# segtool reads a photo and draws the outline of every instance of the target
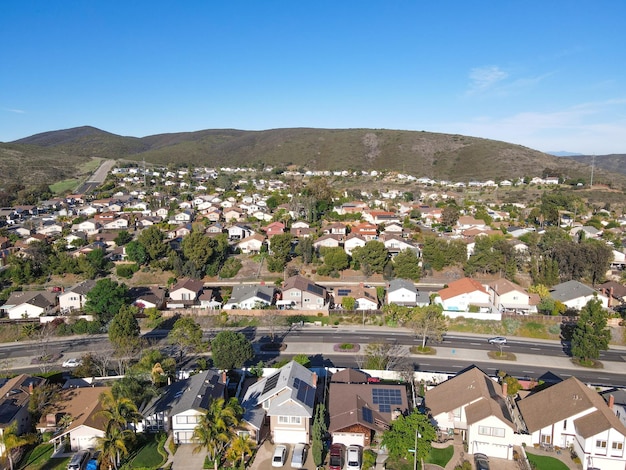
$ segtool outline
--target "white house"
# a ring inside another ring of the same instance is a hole
[[[550,293],[552,298],[561,302],[570,308],[581,310],[590,300],[596,298],[600,300],[603,308],[608,308],[608,297],[577,281],[572,280],[554,286]]]
[[[468,278],[462,278],[452,282],[445,288],[438,292],[438,301],[443,307],[444,311],[459,312],[469,312],[471,306],[476,307],[483,313],[488,313],[491,309],[491,303],[489,294],[485,288],[476,280]]]
[[[83,310],[87,297],[88,292],[95,286],[96,282],[95,280],[85,280],[58,295],[59,310],[63,313],[69,312],[73,310]]]

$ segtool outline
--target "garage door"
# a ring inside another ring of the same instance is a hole
[[[345,446],[356,445],[364,447],[365,443],[365,435],[362,433],[332,433],[332,442],[335,443],[344,444]]]
[[[287,430],[275,429],[273,433],[273,438],[275,443],[291,444],[302,443],[308,443],[308,437],[306,431],[302,430]]]
[[[473,446],[473,454],[478,453],[482,453],[490,457],[501,458],[506,459],[510,458],[509,454],[510,450],[508,445],[495,444],[482,442],[474,441]]]

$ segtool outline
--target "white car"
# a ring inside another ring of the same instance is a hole
[[[488,340],[489,344],[494,344],[503,345],[507,343],[507,339],[504,337],[502,337],[498,336],[500,337],[495,337],[491,338]]]
[[[284,466],[286,460],[287,454],[287,449],[285,445],[277,445],[274,452],[272,459],[272,467],[280,467]]]
[[[292,453],[291,464],[291,468],[300,469],[304,468],[305,463],[307,454],[307,449],[306,444],[300,443],[295,445]]]
[[[347,448],[346,459],[346,466],[347,470],[361,470],[361,448],[355,445],[352,445]]]
[[[72,358],[67,360],[61,365],[65,368],[73,368],[82,365],[82,361],[78,359],[74,358]]]

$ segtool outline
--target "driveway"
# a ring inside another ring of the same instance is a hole
[[[267,438],[257,451],[253,462],[249,468],[249,470],[267,470],[272,468],[271,462],[273,454],[276,445],[271,443]],[[305,463],[304,470],[315,470],[315,466],[311,454],[309,445]],[[294,444],[285,444],[288,449],[286,464],[282,468],[286,470],[291,469],[290,465]]]
[[[191,444],[182,444],[178,446],[175,454],[171,458],[172,465],[171,470],[199,470],[203,469],[206,452],[202,451],[194,455],[192,451],[195,445]]]

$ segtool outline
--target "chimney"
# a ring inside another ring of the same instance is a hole
[[[502,383],[502,392],[505,397],[508,395],[508,385],[504,380]]]
[[[317,386],[317,381],[318,377],[316,373],[314,372],[313,372],[311,380],[312,386],[315,387]]]
[[[612,305],[612,301],[614,292],[614,288],[612,286],[609,290],[608,303],[608,307],[611,307]]]
[[[360,282],[359,285],[360,288],[363,288],[364,287],[364,283],[362,282]]]
[[[46,416],[46,426],[49,427],[56,427],[56,415],[53,413],[48,413]]]
[[[28,387],[28,391],[31,396],[33,393],[33,386],[32,382],[30,383],[29,383]]]
[[[609,395],[609,399],[608,404],[609,409],[613,410],[614,406],[615,398],[614,400],[614,395],[610,394],[612,395]]]
[[[227,375],[226,371],[223,371],[221,377],[222,383],[225,384],[227,383]]]

